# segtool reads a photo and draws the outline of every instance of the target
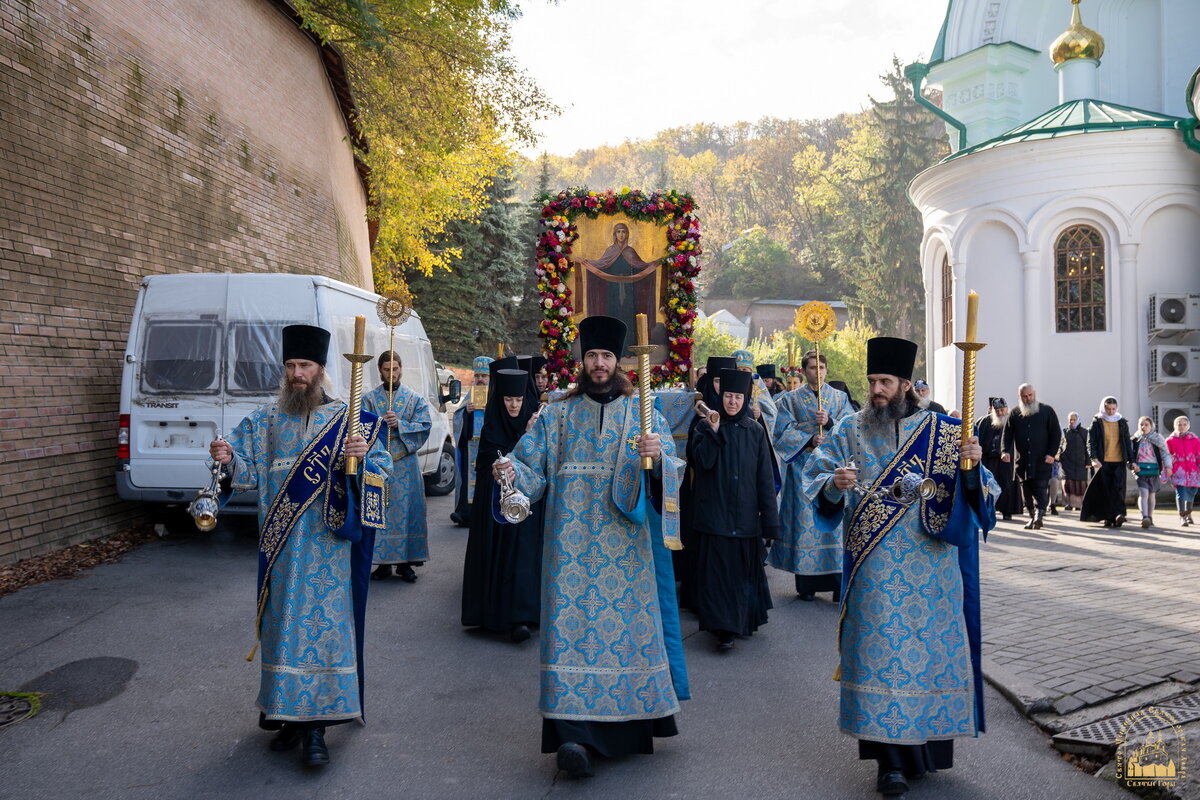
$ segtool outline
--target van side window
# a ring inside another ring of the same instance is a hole
[[[217,322],[205,320],[185,321],[151,321],[147,323],[141,380],[142,391],[149,393],[215,393],[218,387],[217,358],[221,333]]]
[[[278,390],[282,371],[280,356],[282,344],[282,328],[291,323],[280,322],[262,323],[239,323],[231,323],[230,330],[229,365],[226,391],[232,394],[251,395],[272,395]]]

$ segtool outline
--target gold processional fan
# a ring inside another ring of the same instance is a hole
[[[389,352],[394,352],[394,337],[395,327],[404,323],[412,315],[413,307],[413,300],[412,295],[406,283],[401,279],[395,287],[383,293],[377,303],[377,313],[381,322],[389,327]],[[389,380],[388,403],[388,410],[393,411],[394,387]],[[386,442],[387,448],[390,454],[390,426],[386,426]]]
[[[818,365],[820,364],[820,354],[819,350],[820,342],[831,335],[836,331],[837,323],[836,315],[832,307],[828,303],[813,301],[805,304],[796,311],[795,318],[795,326],[800,335],[806,339],[813,341]],[[822,391],[823,381],[819,381],[817,392],[817,409],[822,410]]]

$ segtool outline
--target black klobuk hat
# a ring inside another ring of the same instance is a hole
[[[523,370],[501,369],[496,373],[493,391],[503,397],[525,397],[526,389],[528,382],[529,374]]]
[[[605,316],[591,316],[582,320],[579,324],[580,355],[583,355],[592,350],[605,350],[613,353],[619,358],[623,355],[625,348],[625,341],[627,333],[627,325],[619,319]]]
[[[282,330],[282,358],[284,362],[294,359],[307,360],[325,366],[327,362],[328,352],[331,335],[329,331],[316,326],[298,324],[286,326]]]
[[[911,380],[916,358],[918,346],[915,342],[895,337],[875,337],[867,341],[867,375],[880,374],[891,375],[904,380]]]
[[[743,370],[738,369],[723,368],[719,374],[721,393],[731,392],[749,396],[752,390],[752,374]]]
[[[777,379],[776,365],[772,363],[770,364],[761,364],[756,366],[756,371],[759,376],[765,380],[768,379]]]

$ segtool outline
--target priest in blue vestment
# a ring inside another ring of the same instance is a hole
[[[402,361],[397,353],[388,350],[378,357],[377,364],[382,381],[380,385],[362,397],[363,409],[381,418],[387,426],[384,439],[392,460],[392,470],[387,484],[386,527],[376,534],[373,562],[376,566],[371,578],[381,581],[391,576],[393,569],[402,580],[411,583],[418,579],[414,567],[423,565],[429,557],[424,480],[418,451],[428,438],[432,425],[428,401],[411,388],[402,384]]]
[[[540,709],[543,717],[542,751],[557,753],[558,767],[575,778],[592,775],[594,755],[611,757],[653,752],[653,738],[675,735],[680,700],[689,698],[670,549],[678,546],[678,491],[682,466],[665,419],[654,411],[652,431],[640,430],[639,401],[617,361],[625,348],[626,325],[611,317],[588,317],[578,325],[583,364],[575,389],[543,410],[507,460],[495,463],[493,477],[510,481],[533,501],[545,498],[546,508],[542,568]],[[641,456],[652,459],[653,470],[641,470]]]
[[[327,396],[325,368],[331,334],[316,326],[294,325],[282,329],[284,373],[278,401],[258,408],[240,422],[227,441],[217,439],[210,444],[210,457],[227,467],[226,500],[233,491],[258,490],[260,526],[257,631],[261,648],[260,727],[278,732],[269,745],[274,752],[302,746],[302,763],[310,767],[330,763],[324,736],[326,726],[363,718],[363,626],[375,531],[383,525],[384,486],[391,463],[383,444],[381,420],[369,412],[361,412],[362,435],[348,438],[347,404]],[[345,474],[345,456],[361,459],[356,476]]]
[[[911,778],[952,766],[954,738],[973,737],[984,731],[978,563],[979,536],[995,526],[994,501],[1000,490],[989,472],[977,464],[983,453],[975,436],[960,442],[961,422],[921,408],[910,383],[918,345],[902,339],[880,337],[869,340],[867,348],[869,402],[860,412],[843,418],[814,453],[805,471],[805,493],[815,507],[816,524],[829,528],[841,524],[845,530],[839,634],[840,730],[859,740],[859,758],[877,760],[877,790],[886,797],[903,795]],[[977,466],[962,471],[959,459],[971,459]]]
[[[834,602],[840,601],[842,549],[841,530],[839,525],[827,530],[815,524],[811,503],[803,495],[803,472],[812,453],[824,440],[836,422],[852,413],[847,395],[824,382],[827,369],[825,356],[808,350],[800,361],[806,381],[798,388],[775,398],[778,413],[774,435],[774,445],[784,471],[780,503],[781,533],[771,547],[768,561],[771,566],[794,575],[795,589],[802,600],[813,601],[817,592],[832,592]]]

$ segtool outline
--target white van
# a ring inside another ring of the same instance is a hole
[[[121,498],[152,503],[187,504],[208,481],[208,444],[218,432],[227,435],[249,412],[277,396],[282,369],[280,357],[282,327],[296,323],[314,324],[333,332],[327,373],[339,398],[349,397],[350,362],[336,354],[352,352],[355,316],[367,317],[366,352],[377,355],[387,349],[390,333],[377,314],[378,295],[325,277],[281,274],[177,274],[146,277],[142,280],[125,351],[121,390],[117,485]],[[442,395],[429,340],[416,313],[396,328],[394,345],[403,363],[402,383],[426,398],[431,407],[432,431],[419,453],[428,494],[448,494],[456,481],[455,452],[445,404],[459,399],[457,381]],[[253,492],[233,496],[226,510],[236,513],[254,513],[258,499]],[[380,384],[375,362],[364,366],[364,393]]]

